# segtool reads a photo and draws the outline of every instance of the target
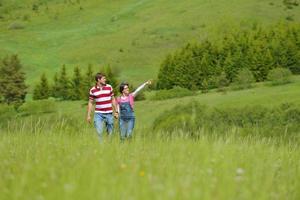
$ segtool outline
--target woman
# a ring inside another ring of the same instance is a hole
[[[117,98],[118,109],[119,115],[119,119],[120,137],[122,141],[126,138],[131,138],[135,122],[135,117],[133,108],[134,106],[134,99],[137,95],[146,85],[150,85],[151,81],[149,79],[148,81],[144,83],[140,86],[132,93],[129,92],[129,84],[127,83],[122,83],[120,86],[120,90],[121,96]]]

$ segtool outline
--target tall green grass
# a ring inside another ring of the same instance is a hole
[[[162,140],[151,136],[150,132],[144,133],[137,130],[135,139],[129,143],[127,142],[121,144],[117,138],[105,141],[102,145],[98,144],[96,135],[85,132],[73,135],[68,132],[58,132],[33,134],[21,133],[9,134],[5,133],[0,135],[0,157],[1,161],[0,170],[0,199],[6,200],[21,199],[157,199],[299,199],[300,160],[299,143],[293,142],[282,144],[270,139],[264,139],[252,137],[242,138],[236,138],[229,132],[227,138],[212,138],[204,135],[198,140],[192,140],[182,137],[178,137]]]
[[[66,102],[50,102],[55,105],[55,109],[45,108],[46,114],[40,106],[37,111],[33,110],[35,106],[34,102],[30,102],[18,113],[9,107],[1,107],[0,136],[0,200],[35,199],[151,199],[282,199],[300,199],[300,148],[299,137],[276,136],[278,137],[260,136],[257,127],[253,125],[248,125],[247,134],[243,135],[244,130],[237,126],[231,126],[224,129],[210,129],[200,128],[193,132],[199,137],[189,137],[189,130],[175,130],[172,135],[163,130],[155,130],[150,129],[157,117],[174,106],[179,100],[183,105],[193,100],[207,105],[207,109],[229,110],[233,108],[239,109],[251,103],[254,108],[259,105],[267,111],[273,108],[277,108],[284,102],[288,102],[295,106],[299,106],[299,82],[274,87],[260,86],[247,90],[233,91],[223,94],[214,92],[188,97],[157,101],[142,101],[136,102],[135,107],[137,119],[133,140],[121,143],[119,138],[117,128],[112,138],[104,137],[105,141],[99,145],[95,128],[85,122],[86,106],[82,101]],[[299,131],[293,133],[299,136]],[[292,133],[287,129],[287,134]]]

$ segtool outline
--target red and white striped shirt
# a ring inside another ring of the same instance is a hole
[[[111,113],[113,112],[112,103],[112,98],[114,95],[112,86],[108,84],[107,84],[101,88],[93,86],[90,90],[89,100],[94,100],[96,104],[95,108],[95,112],[98,113]]]

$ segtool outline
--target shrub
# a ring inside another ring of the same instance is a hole
[[[215,81],[215,84],[218,89],[218,91],[222,92],[226,92],[226,87],[229,86],[230,82],[227,78],[225,73],[223,72],[218,76],[216,77],[214,81]]]
[[[141,101],[146,99],[144,92],[145,91],[140,91],[134,99],[136,100],[134,101]]]
[[[268,75],[268,80],[272,82],[270,83],[273,85],[278,85],[290,83],[291,81],[292,74],[290,70],[286,68],[276,68],[272,70],[271,70]]]
[[[177,86],[169,90],[161,90],[157,91],[153,97],[150,99],[155,100],[163,100],[167,99],[176,98],[187,96],[191,96],[195,95],[195,92],[189,90],[185,88],[182,88]]]
[[[0,124],[4,123],[4,122],[8,121],[17,115],[17,113],[14,107],[14,106],[9,105],[5,104],[0,104]]]
[[[204,114],[206,110],[206,107],[199,104],[195,102],[191,102],[186,105],[177,105],[172,109],[170,110],[165,112],[161,115],[154,121],[153,128],[156,131],[165,131],[165,133],[170,134],[175,131],[179,130],[184,131],[187,133],[192,134],[194,130],[198,128],[200,124],[202,124],[204,117],[205,119]]]
[[[251,106],[236,108],[216,108],[208,109],[201,105],[195,102],[192,102],[185,105],[177,105],[172,109],[163,113],[154,121],[153,128],[156,131],[161,130],[168,136],[174,134],[173,132],[180,132],[179,129],[189,137],[197,138],[201,131],[199,132],[200,129],[207,130],[211,130],[208,132],[213,132],[224,133],[229,131],[227,130],[238,129],[244,135],[253,135],[259,133],[260,136],[284,136],[288,128],[289,132],[289,136],[296,136],[300,130],[300,107],[293,104],[284,104],[271,108],[260,106]]]
[[[55,102],[53,99],[49,99],[45,100],[29,101],[28,101],[21,106],[18,111],[19,111],[22,116],[30,115],[34,115],[44,113],[51,113],[56,111],[57,110]]]
[[[233,82],[233,88],[236,89],[244,89],[251,88],[253,83],[255,82],[255,79],[252,73],[249,69],[243,68],[245,69],[240,70],[237,75]]]
[[[288,15],[286,18],[287,21],[294,21],[294,19],[293,15]]]

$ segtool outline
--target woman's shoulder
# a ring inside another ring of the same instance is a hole
[[[121,96],[119,96],[116,98],[118,102],[130,101],[128,100],[131,99],[133,97],[130,93],[127,97]]]
[[[131,93],[129,94],[129,98],[133,98],[134,100],[134,95],[135,94]]]

